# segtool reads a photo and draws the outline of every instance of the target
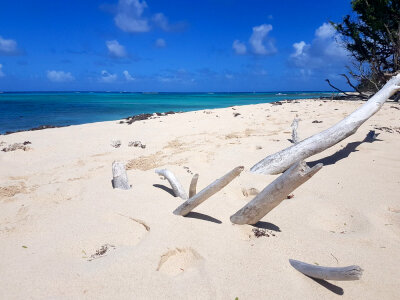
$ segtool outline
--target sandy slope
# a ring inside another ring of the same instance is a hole
[[[400,125],[400,106],[389,102],[350,138],[308,161],[323,159],[327,165],[309,181],[294,192],[295,198],[285,201],[264,218],[259,226],[269,229],[270,237],[255,238],[251,226],[234,226],[228,218],[252,198],[242,195],[242,188],[263,188],[276,177],[249,173],[248,169],[266,155],[290,145],[290,125],[296,113],[300,115],[299,136],[304,138],[330,126],[359,106],[360,102],[302,100],[281,105],[263,104],[171,115],[134,123],[130,125],[108,122],[0,136],[4,143],[31,141],[31,151],[0,152],[0,299],[7,299],[162,299],[236,299],[334,299],[341,293],[343,299],[395,299],[398,295],[400,259],[400,133],[378,131],[380,142],[360,143],[369,131],[378,126],[395,127]],[[183,200],[172,196],[165,187],[169,185],[153,172],[156,167],[170,167],[187,189],[193,172],[200,173],[198,190],[238,165],[245,165],[245,172],[219,193],[205,202],[186,218],[176,216],[171,213]],[[330,266],[360,265],[365,271],[361,281],[318,283],[294,270],[288,263],[289,258]],[[113,190],[111,184],[111,163],[115,160],[127,161],[128,175],[133,188],[129,191]],[[87,261],[104,244],[112,245],[106,256]],[[128,147],[128,141],[140,140],[147,145],[146,149]],[[110,146],[111,140],[122,140],[122,146],[116,149]],[[311,123],[321,119],[323,123]]]

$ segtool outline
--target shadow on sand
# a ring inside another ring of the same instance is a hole
[[[344,290],[342,288],[327,281],[320,279],[313,278],[308,276],[310,278],[322,286],[334,293],[338,295],[342,295],[344,294]]]
[[[363,140],[359,142],[355,142],[349,143],[342,149],[331,155],[315,161],[307,162],[308,167],[313,167],[319,163],[321,163],[325,166],[328,165],[332,165],[341,160],[348,157],[352,152],[358,152],[357,147],[362,144],[365,143],[370,143],[383,140],[377,139],[378,134],[371,130]]]
[[[159,184],[153,184],[154,187],[159,188],[167,192],[173,196],[174,197],[176,197],[172,189],[166,186]]]
[[[261,221],[260,221],[255,224],[251,226],[255,227],[270,230],[278,232],[281,232],[280,228],[276,225],[272,223]]]
[[[196,212],[191,212],[184,217],[189,218],[191,218],[198,219],[215,223],[220,224],[223,222],[218,219],[214,218],[208,215]]]

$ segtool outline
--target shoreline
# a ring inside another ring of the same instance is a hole
[[[110,120],[113,121],[126,120],[130,124],[134,122],[148,119],[154,116],[154,115],[161,116],[170,114],[191,112],[189,111],[169,111],[165,112],[142,113],[126,117],[120,119]],[[95,121],[95,122],[75,124],[62,125],[58,125],[46,124],[26,129],[17,130],[13,131],[7,131],[3,133],[0,133],[0,135],[8,135],[21,132],[42,130],[52,128],[59,128],[77,125],[82,125],[86,124],[102,122],[107,122],[105,121]],[[272,102],[265,102],[267,103],[271,103],[288,102],[302,100],[329,100],[352,101],[366,101],[363,99],[361,99],[354,96],[338,96],[333,98],[331,97],[306,98],[302,99],[284,99]],[[243,104],[246,105],[252,105],[250,104]],[[239,106],[244,106],[242,105],[236,105]],[[231,107],[230,105],[226,108]]]
[[[308,159],[309,163],[323,162],[324,168],[254,226],[232,224],[229,217],[253,198],[249,191],[261,190],[278,176],[250,173],[249,168],[265,156],[290,146],[291,130],[290,125],[297,114],[300,118],[298,132],[300,140],[328,128],[359,107],[364,102],[308,99],[302,101],[257,104],[195,111],[153,117],[128,125],[113,121],[101,122],[0,136],[0,143],[7,145],[29,141],[29,148],[0,153],[0,236],[2,240],[0,270],[0,291],[4,298],[115,298],[187,299],[195,297],[203,299],[258,299],[266,298],[333,299],[338,294],[291,268],[289,258],[330,267],[358,265],[365,270],[362,279],[357,281],[330,282],[344,299],[364,298],[369,299],[396,299],[397,278],[392,275],[400,268],[400,200],[392,195],[399,194],[400,163],[397,152],[400,147],[399,108],[399,104],[387,103],[353,135],[329,149]],[[172,213],[183,201],[173,196],[167,182],[154,173],[155,169],[166,168],[172,171],[187,190],[193,174],[199,173],[198,191],[239,165],[246,167],[240,176],[185,217],[176,216]],[[114,160],[126,163],[130,190],[113,189],[111,167]],[[379,133],[377,141],[369,142],[364,139],[371,129]],[[129,146],[131,141],[140,141],[146,148]],[[121,141],[118,147],[113,147],[115,139]]]

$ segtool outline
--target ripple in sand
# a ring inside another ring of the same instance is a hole
[[[12,185],[8,186],[0,187],[0,199],[5,198],[10,198],[20,193],[27,193],[27,188],[24,182],[19,182],[18,185]]]

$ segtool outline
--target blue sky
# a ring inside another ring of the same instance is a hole
[[[340,45],[340,39],[327,22],[340,21],[344,15],[351,13],[350,1],[338,0],[299,1],[295,0],[213,0],[193,1],[183,0],[155,1],[130,0],[100,1],[89,0],[47,1],[41,0],[0,1],[0,91],[67,91],[71,90],[196,92],[205,91],[270,91],[331,90],[323,79],[328,78],[339,86],[347,88],[339,74],[345,71],[344,66],[350,64],[347,52]]]

